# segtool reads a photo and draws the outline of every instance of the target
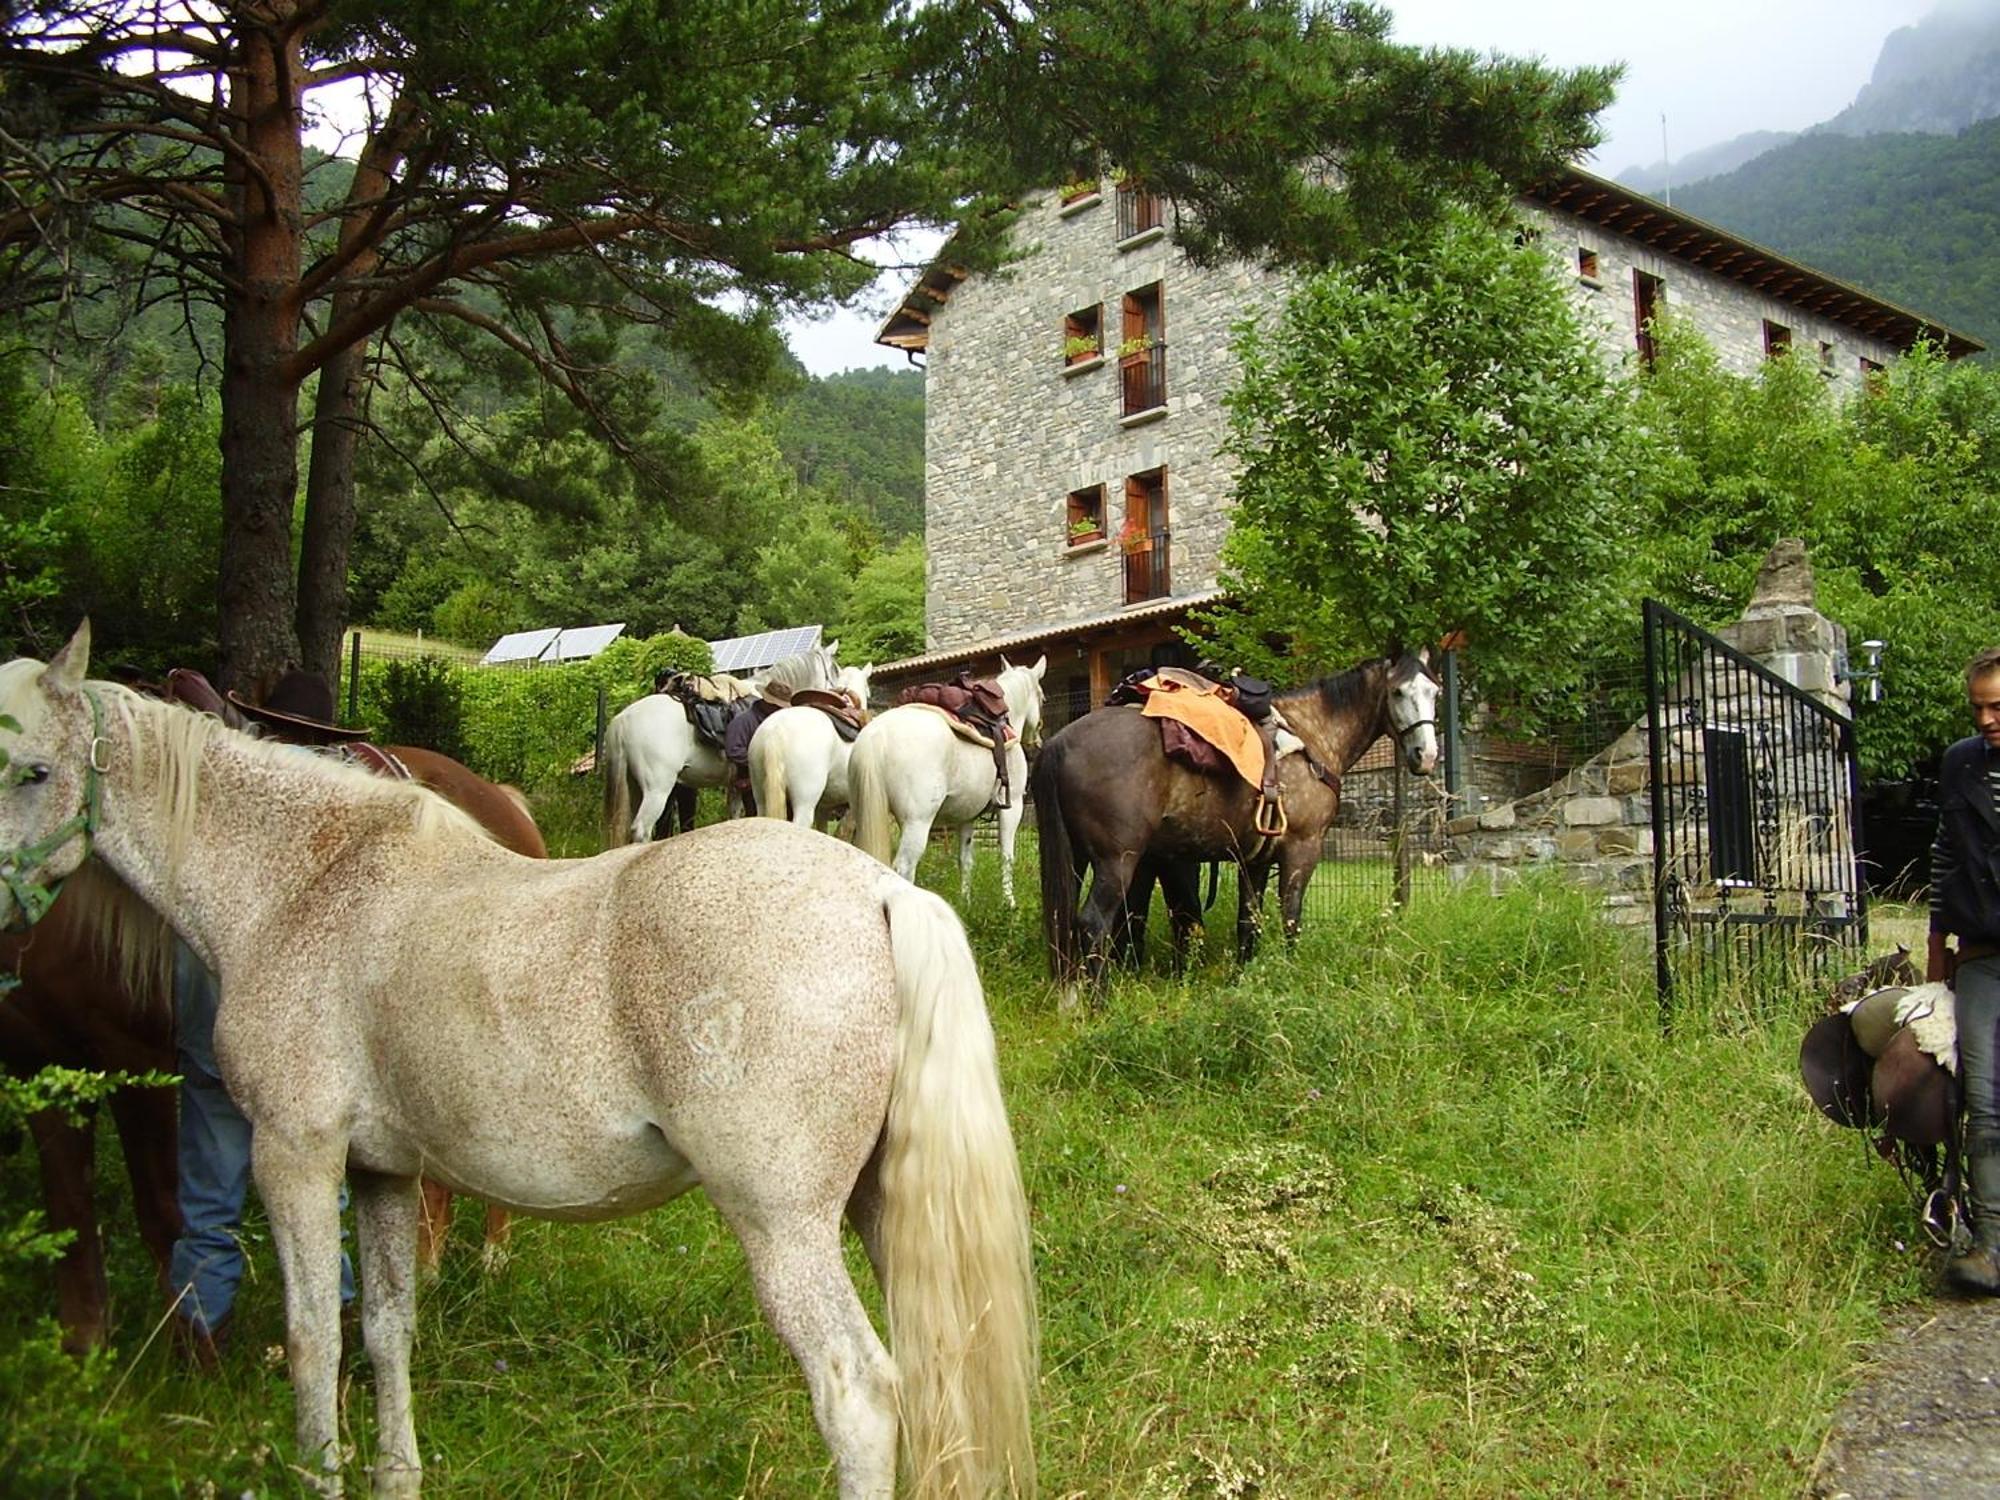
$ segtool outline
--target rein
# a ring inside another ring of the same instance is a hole
[[[102,706],[95,693],[85,686],[82,690],[92,709],[93,732],[85,774],[83,806],[77,813],[35,843],[15,849],[0,859],[0,879],[20,910],[9,928],[18,932],[37,923],[56,902],[67,876],[48,883],[33,882],[28,878],[47,864],[51,858],[76,838],[83,838],[86,859],[101,823],[102,776],[109,770],[108,763],[100,764],[100,753],[108,753]]]

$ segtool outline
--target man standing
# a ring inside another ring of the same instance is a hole
[[[1927,979],[1952,981],[1955,990],[1960,1069],[1965,1101],[1963,1150],[1970,1192],[1973,1246],[1947,1264],[1946,1279],[1957,1291],[2000,1296],[2000,646],[1979,652],[1967,666],[1965,680],[1976,733],[1946,750],[1939,780],[1940,822],[1933,851]],[[1947,936],[1959,939],[1955,953],[1946,946]]]

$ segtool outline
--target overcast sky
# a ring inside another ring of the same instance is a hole
[[[1576,0],[1383,0],[1394,16],[1396,39],[1421,46],[1456,47],[1540,58],[1558,67],[1622,61],[1627,69],[1617,99],[1602,117],[1607,139],[1591,166],[1605,176],[1661,159],[1662,114],[1671,158],[1754,129],[1800,129],[1841,110],[1867,81],[1884,37],[1935,9],[1937,0],[1678,0],[1666,5],[1584,4]],[[874,294],[867,309],[787,329],[794,351],[816,375],[864,365],[904,363],[902,354],[872,343],[882,312],[914,278],[901,274]]]

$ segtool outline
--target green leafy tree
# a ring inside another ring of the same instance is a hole
[[[905,225],[956,225],[967,262],[996,254],[1008,202],[1067,177],[1080,157],[1115,159],[1177,203],[1190,250],[1315,259],[1342,252],[1382,225],[1429,217],[1458,198],[1488,203],[1590,144],[1614,75],[1395,46],[1384,11],[1316,0],[1051,0],[752,4],[742,0],[528,0],[502,7],[466,0],[274,0],[254,6],[138,8],[84,0],[35,0],[0,11],[1,288],[9,306],[62,304],[86,247],[139,283],[138,300],[176,295],[222,307],[222,520],[217,595],[223,676],[249,680],[294,657],[330,672],[343,621],[368,349],[394,357],[406,318],[452,324],[505,350],[608,435],[627,387],[549,314],[560,303],[641,317],[710,375],[770,367],[778,312],[852,296],[871,276],[856,246]],[[367,101],[352,160],[317,161],[302,138],[324,90],[338,85]],[[314,433],[302,525],[293,545],[301,430]]]
[[[1693,332],[1669,320],[1657,331],[1658,360],[1639,397],[1639,414],[1662,443],[1643,534],[1648,590],[1703,623],[1726,623],[1741,614],[1765,551],[1780,537],[1797,536],[1808,545],[1821,611],[1845,627],[1852,642],[1874,637],[1888,642],[1886,698],[1860,712],[1858,742],[1866,772],[1897,776],[1966,732],[1961,668],[1974,651],[2000,640],[2000,559],[1991,540],[2000,533],[2000,376],[1972,362],[1950,362],[1922,346],[1843,402],[1806,358],[1770,360],[1752,378],[1730,374]]]
[[[819,623],[829,626],[829,635],[839,635],[854,574],[853,547],[823,506],[800,506],[780,523],[773,538],[757,550],[750,575],[752,602],[744,606],[737,623],[743,633],[792,625]]]
[[[880,662],[900,659],[922,653],[925,645],[925,555],[921,538],[913,536],[869,559],[855,575],[841,629],[842,655],[854,662]]]
[[[1611,379],[1544,256],[1466,215],[1441,230],[1305,282],[1279,316],[1241,329],[1242,382],[1232,396],[1229,450],[1242,465],[1222,576],[1240,604],[1212,614],[1213,652],[1282,677],[1465,631],[1471,664],[1487,697],[1520,701],[1556,693],[1579,673],[1584,650],[1622,621],[1641,447],[1624,391]]]

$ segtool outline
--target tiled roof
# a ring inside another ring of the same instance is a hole
[[[1115,628],[1128,624],[1168,617],[1227,598],[1227,590],[1215,588],[1190,594],[1169,596],[1098,615],[1029,628],[958,647],[938,650],[875,666],[872,681],[953,665],[998,654],[1019,651],[1077,634]]]

